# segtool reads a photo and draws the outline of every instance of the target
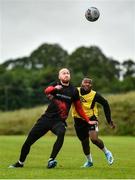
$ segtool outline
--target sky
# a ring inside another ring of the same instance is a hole
[[[0,0],[0,64],[10,59],[14,59],[23,57],[28,56],[43,43],[47,43],[52,44],[57,43],[64,49],[71,53],[76,49],[81,46],[89,47],[90,46],[98,46],[106,56],[114,59],[118,61],[123,62],[124,60],[131,59],[135,61],[135,0]],[[87,9],[92,6],[97,7],[100,12],[100,18],[95,22],[91,22],[87,21],[84,14]]]

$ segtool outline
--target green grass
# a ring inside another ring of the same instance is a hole
[[[131,179],[135,178],[135,137],[111,137],[101,136],[107,147],[114,153],[115,163],[111,166],[109,166],[106,161],[104,154],[98,148],[91,144],[91,150],[93,155],[94,163],[94,167],[85,169],[79,167],[85,162],[85,158],[82,152],[79,140],[75,137],[66,136],[65,139],[64,145],[57,158],[58,162],[58,166],[54,169],[47,169],[46,166],[51,149],[56,137],[47,135],[35,143],[31,149],[31,151],[26,161],[24,168],[20,169],[9,169],[8,166],[16,161],[18,158],[21,147],[26,137],[24,136],[0,136],[0,178],[3,179]]]

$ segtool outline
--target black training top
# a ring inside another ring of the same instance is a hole
[[[96,102],[102,105],[104,110],[105,116],[108,123],[110,123],[111,119],[111,112],[110,107],[107,100],[102,96],[98,93],[96,92],[95,96],[93,100],[90,108],[93,109],[95,105]],[[81,89],[81,94],[84,95],[90,92],[91,91],[87,92],[82,88]]]
[[[49,118],[59,119],[62,120],[67,120],[65,119],[69,116],[68,115],[72,102],[74,102],[78,100],[79,100],[79,93],[77,89],[77,88],[70,84],[68,85],[70,86],[65,86],[63,85],[59,82],[55,82],[51,84],[51,86],[62,85],[63,88],[59,90],[56,90],[56,89],[51,93],[49,94],[53,95],[53,97],[50,101],[50,104],[49,104],[47,109],[45,113],[45,115]]]

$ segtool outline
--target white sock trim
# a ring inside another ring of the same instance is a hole
[[[93,162],[91,153],[88,155],[86,155],[86,159],[90,162]]]
[[[24,163],[19,160],[19,162],[18,160],[19,164],[23,165]]]
[[[104,145],[104,148],[102,150],[105,154],[109,151],[108,150]]]

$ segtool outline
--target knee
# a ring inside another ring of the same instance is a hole
[[[63,127],[63,129],[59,129],[57,132],[57,136],[60,137],[64,137],[66,131]]]
[[[61,122],[57,123],[52,129],[52,131],[56,136],[60,137],[63,137],[65,135],[66,129],[65,124]]]
[[[84,144],[89,144],[89,137],[85,138],[86,139],[82,138],[81,140],[81,143]]]
[[[89,138],[82,140],[81,143],[83,147],[89,147]]]

